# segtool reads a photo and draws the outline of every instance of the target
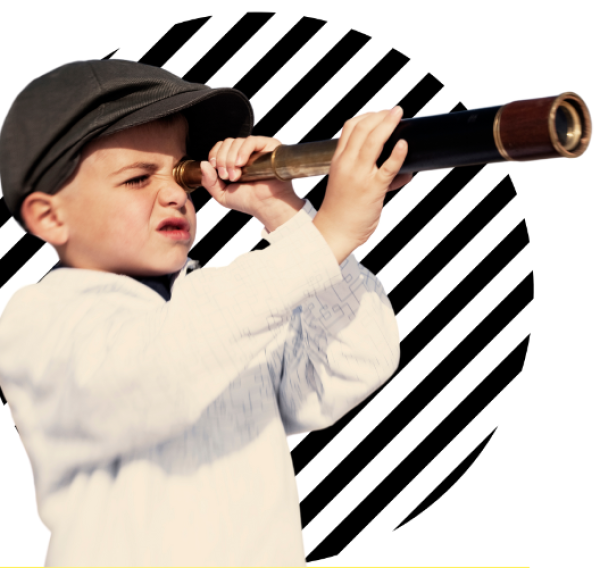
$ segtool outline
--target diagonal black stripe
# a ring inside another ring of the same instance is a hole
[[[0,227],[2,227],[10,218],[12,216],[9,210],[3,197],[1,198],[0,199]]]
[[[443,84],[432,75],[428,74],[397,104],[404,110],[403,116],[406,118],[412,118],[443,88]]]
[[[476,267],[406,336],[402,342],[404,350],[404,362],[400,362],[400,368],[404,367],[480,292],[488,285],[529,242],[525,222],[521,221],[487,257]]]
[[[234,88],[240,90],[249,98],[253,96],[299,51],[321,28],[326,22],[308,17],[304,17],[296,23],[288,33],[274,45],[264,57],[234,85]]]
[[[205,83],[238,51],[247,43],[274,14],[272,13],[247,13],[183,76],[183,79],[191,82]]]
[[[297,474],[391,381],[450,320],[510,262],[529,242],[524,220],[468,275],[462,281],[436,308],[401,341],[401,356],[398,368],[388,381],[357,406],[328,428],[310,433],[292,451],[294,469]]]
[[[497,429],[494,429],[453,471],[452,471],[394,530],[399,528],[413,519],[423,512],[432,505],[448,491],[466,472],[483,450]]]
[[[255,126],[253,131],[254,135],[274,136],[276,132],[296,114],[368,41],[369,37],[352,29],[289,91],[285,94]]]
[[[409,60],[406,56],[392,48],[320,121],[299,141],[302,143],[332,138],[341,128],[347,119],[356,115],[363,106],[391,80],[406,64]]]
[[[13,248],[8,251],[0,260],[0,287],[4,285],[45,243],[33,235],[26,233],[16,244]]]
[[[529,335],[423,440],[307,557],[308,562],[333,556],[340,553],[432,460],[522,371],[529,340]],[[526,289],[523,294],[528,294]]]
[[[366,436],[321,482],[301,503],[302,522],[306,525],[415,417],[459,374],[484,348],[525,306],[533,297],[532,287],[530,296],[519,293],[512,292],[481,321],[405,399]],[[388,381],[386,385],[419,353],[426,343],[411,340],[411,334],[420,334],[418,325],[401,344],[401,360],[397,370]],[[381,391],[381,387],[360,405],[342,418],[344,427],[349,421],[348,414],[352,418]],[[430,340],[453,314],[443,314],[445,323],[439,324],[433,317],[430,326],[434,329],[427,334]],[[300,443],[292,452],[295,469],[308,463],[304,460],[298,463],[303,454],[299,458],[294,454]],[[451,292],[440,304],[438,308],[444,304],[451,307],[454,299]],[[478,285],[465,296],[472,296],[482,284]],[[468,282],[468,275],[463,282]]]
[[[3,405],[6,405],[7,403],[7,401],[3,393],[1,387],[0,389],[0,399]]]
[[[210,18],[210,16],[182,22],[176,24],[152,47],[148,51],[139,61],[141,63],[158,67],[162,66],[200,29]]]
[[[419,263],[388,295],[396,313],[406,306],[489,222],[517,195],[508,175],[452,230],[434,249],[423,258]]]
[[[189,257],[199,262],[201,266],[206,265],[214,255],[218,253],[221,248],[228,243],[230,239],[252,219],[252,216],[233,210],[227,213],[220,222],[219,222],[192,248],[188,254]]]
[[[455,168],[449,172],[419,204],[397,225],[389,232],[371,252],[364,257],[361,263],[372,272],[376,274],[434,217],[449,203],[451,199],[463,189],[483,167],[479,165]]]
[[[106,60],[107,60],[112,58],[114,54],[119,50],[117,49],[115,50],[101,59]]]

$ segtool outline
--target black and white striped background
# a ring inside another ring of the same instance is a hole
[[[529,340],[528,306],[534,294],[526,224],[519,210],[515,190],[503,164],[419,173],[407,187],[388,195],[380,225],[370,241],[355,252],[360,261],[381,279],[397,314],[402,352],[400,366],[386,385],[329,429],[289,438],[299,491],[307,560],[314,561],[337,555],[354,540],[401,527],[432,505],[464,474],[493,436],[500,413],[494,411],[496,398],[522,370]],[[345,119],[362,112],[402,105],[405,117],[445,113],[465,108],[437,79],[402,53],[362,33],[314,18],[268,13],[248,13],[242,16],[201,17],[177,24],[147,45],[133,45],[106,55],[164,67],[186,79],[216,86],[234,86],[251,98],[256,117],[255,134],[274,136],[289,144],[337,137]],[[199,228],[190,256],[211,267],[226,264],[241,253],[266,246],[259,238],[260,225],[248,216],[221,208],[203,192],[193,193]],[[18,288],[39,280],[57,261],[54,249],[22,231],[0,199],[0,311]],[[323,198],[327,177],[295,180],[297,192],[318,207]]]

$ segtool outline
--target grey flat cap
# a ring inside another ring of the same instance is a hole
[[[19,223],[23,224],[20,214],[21,205],[26,196],[35,191],[53,194],[59,190],[76,168],[83,146],[93,138],[112,133],[182,111],[191,125],[187,151],[190,158],[203,159],[215,143],[228,137],[249,136],[253,125],[252,108],[246,96],[239,91],[227,88],[214,89],[201,84],[188,82],[160,68],[124,60],[92,60],[66,64],[34,80],[18,96],[11,107],[0,132],[0,179],[6,205]]]

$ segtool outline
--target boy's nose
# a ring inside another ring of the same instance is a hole
[[[166,181],[164,185],[161,188],[158,195],[159,203],[163,206],[173,206],[179,208],[184,206],[187,201],[189,195],[181,186],[176,183],[174,179],[171,179]]]

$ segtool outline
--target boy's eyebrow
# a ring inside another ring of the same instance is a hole
[[[153,172],[159,169],[159,165],[155,163],[143,162],[137,162],[127,165],[112,173],[111,175],[116,176],[127,170],[134,169],[144,169],[150,172]]]

